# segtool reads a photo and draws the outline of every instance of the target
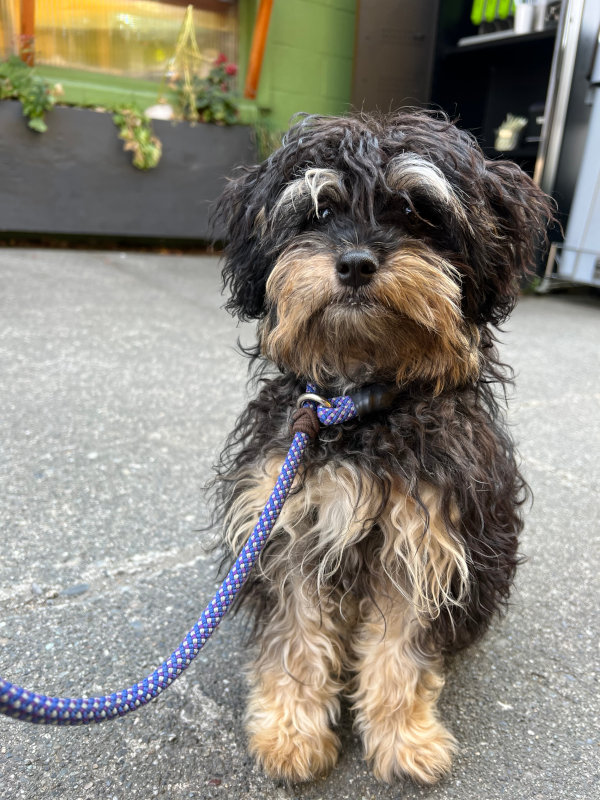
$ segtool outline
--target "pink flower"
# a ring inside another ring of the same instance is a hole
[[[234,76],[237,75],[238,69],[236,65],[232,63],[226,66],[225,69],[226,74],[230,76]]]
[[[214,64],[218,65],[225,64],[228,60],[226,55],[222,53],[220,53],[217,57]]]

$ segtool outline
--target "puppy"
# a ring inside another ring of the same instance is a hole
[[[449,770],[456,740],[437,718],[436,703],[444,682],[443,659],[483,635],[495,611],[505,606],[518,559],[517,541],[526,486],[519,472],[496,392],[510,379],[495,350],[493,328],[504,321],[514,305],[521,274],[532,264],[552,211],[545,196],[514,163],[486,160],[475,140],[439,113],[408,111],[387,116],[303,117],[290,129],[281,147],[262,164],[244,169],[228,185],[218,205],[218,217],[228,232],[223,277],[230,296],[227,308],[244,320],[258,320],[258,343],[252,353],[259,390],[239,419],[221,459],[219,494],[226,546],[237,553],[251,531],[271,491],[291,441],[290,415],[309,381],[327,398],[384,383],[392,404],[339,427],[324,429],[309,449],[291,495],[240,601],[254,613],[258,638],[246,718],[250,749],[269,775],[302,782],[327,772],[336,762],[340,743],[334,729],[343,694],[350,698],[366,756],[377,778],[388,782],[401,775],[430,784]]]

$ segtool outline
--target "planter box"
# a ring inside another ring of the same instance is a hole
[[[253,162],[256,157],[251,128],[244,126],[219,127],[212,125],[153,121],[153,127],[163,146],[162,159],[157,167],[145,172],[131,166],[131,153],[125,153],[111,114],[78,108],[57,107],[47,114],[48,131],[40,135],[26,127],[18,101],[0,101],[0,232],[172,238],[177,239],[208,239],[223,232],[209,230],[209,206],[219,195],[226,178],[237,165]]]

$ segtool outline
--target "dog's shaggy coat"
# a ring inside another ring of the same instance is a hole
[[[449,769],[456,742],[436,717],[435,702],[443,684],[442,656],[470,644],[485,631],[494,612],[505,604],[518,560],[517,538],[522,526],[519,509],[527,493],[502,419],[496,390],[509,379],[497,357],[492,329],[504,320],[514,305],[520,274],[532,264],[551,211],[544,195],[514,163],[487,161],[475,141],[441,114],[402,112],[386,117],[303,117],[288,133],[281,148],[262,164],[242,170],[225,190],[217,211],[229,234],[223,270],[229,309],[244,319],[258,319],[259,341],[253,358],[260,390],[240,417],[222,457],[218,485],[226,542],[236,552],[250,533],[271,490],[290,443],[290,414],[309,380],[327,397],[375,382],[391,384],[399,390],[391,408],[322,432],[309,450],[294,488],[241,600],[254,611],[261,646],[252,669],[247,721],[251,750],[271,775],[303,781],[328,770],[336,761],[339,742],[334,730],[342,692],[351,697],[366,755],[377,777],[387,781],[404,774],[431,783]]]

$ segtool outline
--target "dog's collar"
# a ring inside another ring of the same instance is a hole
[[[397,385],[389,384],[381,384],[376,383],[364,385],[347,394],[351,399],[356,409],[358,417],[361,418],[369,414],[389,410],[402,392]],[[317,394],[327,396],[329,393],[317,389]]]
[[[402,391],[395,385],[375,384],[370,384],[362,387],[349,395],[352,399],[358,415],[361,418],[368,414],[383,411],[390,409]]]

